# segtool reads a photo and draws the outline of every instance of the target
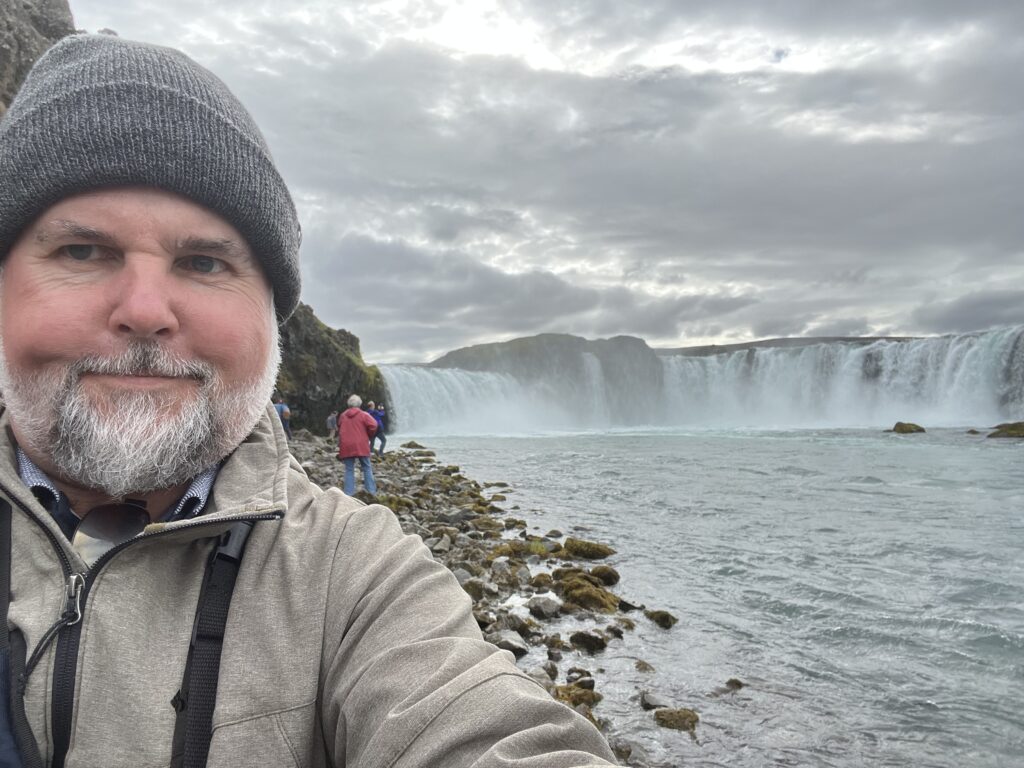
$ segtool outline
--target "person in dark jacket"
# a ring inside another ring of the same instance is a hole
[[[374,401],[369,401],[367,405],[367,413],[374,418],[377,424],[377,429],[370,441],[370,447],[371,453],[376,452],[378,456],[382,456],[384,452],[387,440],[386,438],[385,414],[382,403],[380,407],[375,407]],[[375,444],[379,440],[380,444],[379,448],[375,450]]]
[[[361,409],[362,399],[354,393],[347,401],[348,408],[338,418],[339,446],[338,458],[344,463],[344,492],[351,497],[355,490],[355,464],[358,459],[362,471],[364,487],[368,493],[375,495],[377,490],[370,461],[370,441],[377,429],[377,420]]]

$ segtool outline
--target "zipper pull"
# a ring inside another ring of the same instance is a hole
[[[76,624],[80,621],[82,616],[81,605],[81,595],[85,582],[84,575],[77,573],[73,573],[69,575],[65,588],[65,603],[61,623],[65,626],[70,626]]]

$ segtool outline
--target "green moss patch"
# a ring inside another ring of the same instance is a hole
[[[568,537],[563,546],[564,553],[569,556],[574,558],[589,559],[602,559],[616,553],[614,549],[606,545],[595,542]]]
[[[659,726],[672,729],[693,733],[700,719],[698,713],[690,709],[674,709],[662,708],[655,710],[655,720]]]

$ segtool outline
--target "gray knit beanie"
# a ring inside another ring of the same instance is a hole
[[[35,65],[0,123],[0,258],[5,257],[24,229],[49,207],[72,195],[97,188],[132,185],[157,187],[186,196],[229,221],[243,236],[260,262],[273,289],[277,317],[282,323],[297,306],[300,290],[298,255],[301,234],[293,201],[251,116],[220,79],[178,51],[106,35],[72,35],[55,44]]]

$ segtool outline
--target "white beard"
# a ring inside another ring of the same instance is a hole
[[[246,438],[262,415],[273,392],[280,361],[277,325],[271,320],[272,336],[267,362],[260,375],[230,387],[222,381],[214,367],[205,362],[177,360],[157,342],[134,340],[123,353],[113,357],[88,356],[61,368],[26,375],[10,368],[0,344],[0,389],[25,449],[49,458],[62,478],[117,498],[170,488],[185,483],[226,457]],[[145,391],[122,391],[95,403],[80,385],[84,373],[107,375],[156,375],[188,378],[197,381],[197,389],[184,396]]]

